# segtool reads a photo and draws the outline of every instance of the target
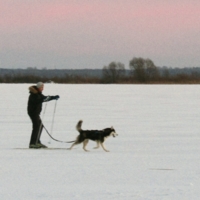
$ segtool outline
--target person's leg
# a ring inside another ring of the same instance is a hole
[[[43,125],[41,120],[39,116],[40,125],[39,126],[38,134],[37,143],[41,144],[40,138],[43,130]]]
[[[48,147],[41,143],[40,139],[42,132],[44,126],[43,125],[40,117],[39,116],[40,124],[39,131],[38,132],[37,145],[39,145],[40,148],[48,148]]]
[[[30,142],[30,145],[36,145],[37,143],[40,139],[41,132],[40,128],[41,124],[41,121],[39,116],[30,116],[32,123],[32,130]]]

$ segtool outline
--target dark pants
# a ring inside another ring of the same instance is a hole
[[[32,131],[30,140],[30,144],[34,144],[41,143],[40,140],[41,134],[43,129],[43,125],[41,119],[39,115],[33,115],[35,116],[29,115],[30,118],[32,122]]]

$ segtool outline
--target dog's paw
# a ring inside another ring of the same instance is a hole
[[[89,150],[85,149],[84,150],[84,151],[89,152]]]

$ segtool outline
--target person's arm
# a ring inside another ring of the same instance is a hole
[[[58,100],[60,98],[59,95],[53,96],[44,96],[43,94],[43,102],[47,102],[53,100]]]

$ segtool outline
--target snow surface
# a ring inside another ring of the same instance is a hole
[[[122,200],[197,200],[200,196],[200,108],[200,94],[198,85],[80,85],[46,84],[43,94],[48,95],[60,95],[61,99],[43,105],[43,111],[41,116],[46,127],[57,139],[68,141],[75,139],[78,133],[74,128],[79,119],[83,119],[83,129],[102,129],[113,125],[119,135],[115,138],[109,138],[104,144],[110,152],[104,152],[101,148],[97,150],[92,148],[97,144],[91,141],[87,147],[90,152],[84,152],[81,145],[77,146],[71,151],[66,149],[44,150],[27,149],[31,132],[31,123],[26,111],[28,95],[28,88],[31,84],[0,84],[1,93],[0,100],[0,200],[50,199],[99,200],[109,200],[113,199]],[[68,148],[70,144],[56,142],[50,139],[44,130],[41,138],[42,142],[50,147]],[[56,109],[53,126],[52,127],[53,116],[55,105]]]

